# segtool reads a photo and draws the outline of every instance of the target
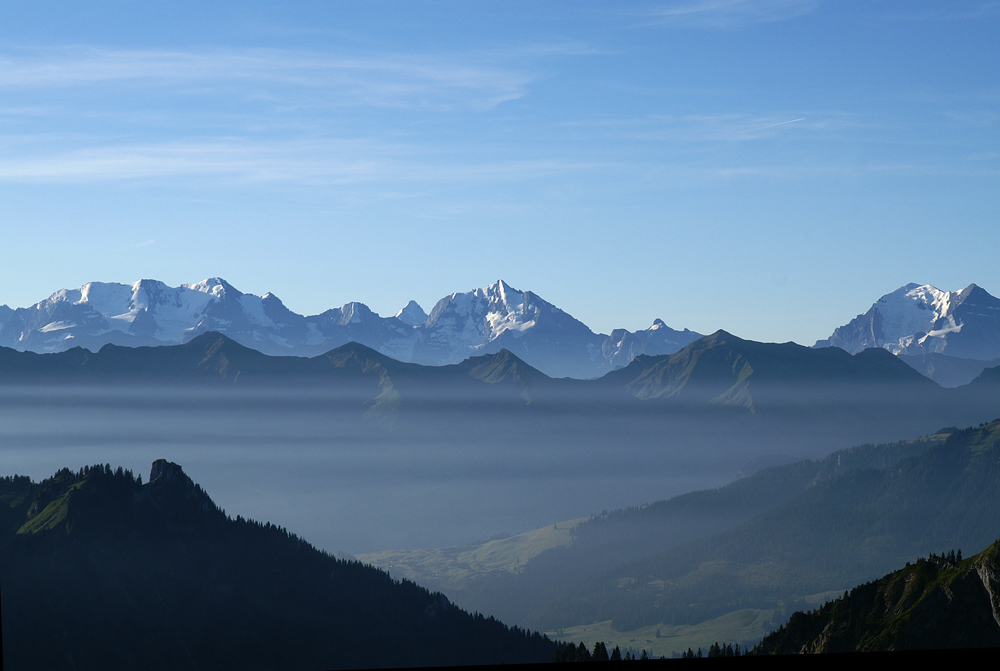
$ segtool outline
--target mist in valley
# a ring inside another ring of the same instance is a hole
[[[762,396],[757,409],[705,403],[710,390],[676,399],[641,399],[604,389],[600,383],[563,380],[529,392],[485,384],[483,389],[450,391],[445,385],[405,390],[403,395],[373,398],[369,392],[291,384],[240,386],[147,384],[107,385],[5,386],[0,394],[0,436],[5,473],[44,479],[60,468],[109,463],[146,476],[153,460],[163,458],[180,464],[228,513],[275,523],[331,552],[359,553],[465,544],[620,508],[645,504],[695,490],[719,487],[764,465],[820,456],[861,441],[874,420],[853,397],[816,399],[816,390],[789,390]],[[876,439],[915,437],[936,428],[933,412],[917,418],[906,412],[907,422],[880,420]]]

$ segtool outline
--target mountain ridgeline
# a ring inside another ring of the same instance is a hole
[[[0,306],[0,345],[24,351],[57,352],[77,346],[96,351],[108,343],[131,347],[182,344],[206,332],[217,331],[244,345],[270,355],[316,356],[349,342],[358,342],[397,360],[428,365],[444,365],[506,349],[549,376],[591,379],[625,366],[637,356],[672,354],[702,336],[694,331],[673,329],[657,318],[648,329],[632,332],[617,328],[608,335],[594,333],[582,322],[532,292],[517,290],[501,280],[486,287],[451,294],[439,300],[428,314],[412,299],[392,317],[382,317],[357,301],[310,316],[295,314],[270,292],[262,297],[243,293],[221,278],[173,287],[148,278],[131,284],[91,282],[77,289],[64,289],[26,309]],[[923,374],[948,387],[965,385],[986,367],[1000,365],[1000,300],[974,284],[958,292],[941,291],[930,285],[909,284],[881,297],[869,310],[816,343],[816,347],[836,346],[854,354],[868,348],[883,348],[898,356]]]
[[[549,658],[558,648],[544,637],[460,610],[442,596],[354,561],[340,561],[276,526],[228,516],[175,463],[155,461],[147,485],[124,470],[99,465],[74,472],[65,469],[37,484],[24,477],[0,478],[0,572],[4,577],[2,596],[3,669],[96,669],[119,668],[174,669],[238,668],[245,669],[325,669],[541,662]]]
[[[638,356],[627,366],[596,380],[552,379],[506,350],[442,367],[399,362],[358,343],[349,343],[313,358],[269,356],[243,346],[218,333],[206,333],[183,345],[133,348],[107,344],[96,353],[80,348],[45,355],[0,348],[0,385],[110,386],[123,385],[190,385],[237,389],[291,388],[319,390],[350,411],[360,431],[371,431],[379,423],[384,426],[459,426],[490,439],[483,427],[503,417],[518,417],[514,435],[496,439],[544,440],[553,435],[585,445],[648,436],[668,449],[680,449],[696,440],[702,452],[720,461],[746,461],[769,453],[816,457],[858,443],[922,436],[944,425],[967,425],[993,418],[1000,409],[1000,380],[988,369],[973,384],[944,390],[883,349],[867,349],[853,356],[838,348],[812,349],[796,345],[755,343],[721,331],[695,341],[673,355]]]
[[[432,433],[448,426],[490,440],[546,441],[556,435],[567,444],[593,445],[649,439],[671,451],[696,443],[706,459],[740,464],[771,453],[815,458],[859,443],[923,436],[942,426],[968,425],[991,419],[1000,411],[1000,377],[990,368],[972,383],[956,389],[943,389],[883,349],[869,349],[852,356],[840,348],[813,349],[793,344],[755,343],[721,331],[696,340],[673,355],[638,356],[627,366],[596,380],[552,379],[507,350],[471,358],[455,365],[431,366],[400,362],[353,341],[313,358],[268,356],[217,333],[206,333],[182,345],[134,348],[107,344],[96,353],[80,348],[45,355],[0,348],[0,386],[43,385],[66,386],[194,386],[241,390],[288,388],[319,391],[344,411],[360,432],[423,427]],[[495,435],[486,428],[513,416],[509,434]]]
[[[468,450],[518,455],[530,471],[588,467],[579,457],[611,454],[623,468],[652,474],[654,483],[678,473],[714,471],[715,482],[729,482],[745,464],[784,463],[712,491],[697,492],[642,506],[594,517],[485,572],[463,568],[448,575],[411,564],[412,578],[447,592],[459,606],[547,631],[604,622],[623,632],[645,627],[694,625],[740,611],[784,611],[807,596],[848,588],[941,547],[984,547],[1000,526],[996,505],[998,424],[984,424],[1000,414],[1000,367],[987,368],[971,383],[948,390],[920,374],[883,347],[859,351],[751,342],[720,331],[689,343],[673,354],[635,356],[629,364],[592,381],[549,377],[506,348],[439,367],[403,362],[354,341],[309,358],[266,355],[215,332],[204,333],[183,344],[148,347],[103,346],[96,353],[80,347],[44,354],[0,348],[0,388],[13,403],[27,390],[78,389],[74,402],[88,403],[88,389],[115,389],[137,404],[169,402],[169,394],[242,406],[258,393],[265,403],[312,404],[333,420],[351,445],[377,445],[414,452],[452,440]],[[37,612],[23,604],[25,621],[36,623],[72,584],[95,585],[82,601],[101,605],[75,612],[83,632],[67,643],[58,623],[40,629],[59,643],[45,646],[58,660],[70,654],[78,667],[103,612],[132,612],[130,640],[156,641],[160,625],[144,624],[145,612],[179,613],[198,590],[149,584],[153,576],[222,571],[222,564],[242,565],[207,540],[219,538],[253,556],[236,531],[260,526],[226,518],[191,484],[183,497],[215,524],[210,534],[188,518],[160,518],[153,488],[128,476],[94,468],[35,485],[17,478],[1,514],[12,532],[3,575],[27,575],[23,594],[4,585],[4,638],[8,637],[7,599],[42,593]],[[277,603],[277,593],[247,593],[243,601],[223,601],[240,584],[271,584],[249,565],[207,597],[223,622],[256,603]],[[292,618],[279,625],[262,615],[247,627],[274,627],[284,642],[255,656],[272,661],[278,649],[319,626]],[[448,663],[415,656],[411,648],[376,664]],[[169,649],[194,652],[180,625],[170,625]],[[316,612],[314,604],[302,617],[349,630],[349,624]],[[109,505],[96,517],[116,524],[93,526],[86,511],[90,500]],[[195,540],[218,562],[190,564]],[[353,569],[316,560],[314,577]],[[67,557],[51,575],[41,557]],[[355,614],[370,632],[379,629],[371,615]],[[203,630],[223,638],[222,625],[202,622]],[[305,594],[313,589],[288,584],[282,593]],[[340,666],[369,664],[348,654]],[[10,635],[28,637],[14,620]],[[143,666],[141,655],[122,663]],[[301,665],[333,664],[304,658]],[[118,483],[105,490],[96,481]]]
[[[755,517],[786,504],[821,482],[855,470],[888,468],[947,439],[945,433],[917,440],[875,445],[864,445],[836,452],[825,458],[766,468],[717,489],[697,491],[649,504],[605,513],[572,524],[561,522],[554,526],[566,529],[564,541],[534,554],[519,552],[521,561],[492,570],[476,572],[453,570],[470,560],[458,553],[450,562],[422,551],[375,552],[362,558],[432,588],[446,592],[463,607],[493,614],[508,622],[534,622],[537,626],[566,627],[572,619],[546,620],[544,613],[554,610],[552,604],[577,590],[578,584],[593,575],[741,525]],[[514,541],[505,539],[485,544],[484,550],[499,554],[503,545],[512,545]]]
[[[26,351],[57,352],[77,346],[96,351],[108,343],[133,347],[182,344],[208,331],[218,331],[243,345],[271,355],[315,356],[350,342],[358,342],[400,361],[432,365],[454,364],[471,357],[507,349],[553,377],[592,378],[628,363],[635,355],[673,353],[701,334],[670,329],[658,318],[647,330],[632,332],[617,328],[611,335],[594,334],[585,324],[529,291],[518,291],[501,280],[490,286],[441,298],[428,315],[412,300],[393,317],[381,317],[362,303],[354,302],[310,316],[295,314],[270,292],[262,297],[243,293],[221,278],[214,278],[173,288],[155,280],[142,280],[131,285],[93,282],[74,290],[62,290],[29,308],[0,310],[0,345]]]

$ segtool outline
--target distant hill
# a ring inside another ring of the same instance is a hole
[[[427,366],[399,361],[354,341],[312,358],[265,355],[215,332],[204,333],[182,345],[150,347],[103,346],[97,353],[80,348],[45,355],[0,348],[0,385],[210,385],[246,388],[268,386],[321,389],[362,413],[376,412],[385,421],[447,424],[455,421],[490,439],[480,422],[494,426],[501,416],[519,418],[508,426],[523,440],[540,440],[546,435],[587,444],[621,440],[621,436],[649,436],[669,449],[684,449],[694,440],[703,454],[737,466],[764,455],[818,456],[856,444],[918,437],[946,425],[970,425],[1000,415],[1000,381],[987,369],[976,383],[952,390],[941,388],[884,350],[866,350],[852,356],[837,348],[813,349],[793,344],[755,343],[721,331],[694,341],[672,355],[637,356],[632,363],[597,380],[552,379],[507,349],[474,357],[453,365]]]
[[[589,519],[563,522],[517,536],[473,546],[366,555],[365,560],[446,592],[465,607],[495,614],[506,620],[551,631],[601,627],[627,640],[660,627],[673,630],[716,621],[705,629],[743,631],[746,623],[765,617],[775,626],[795,608],[879,576],[908,561],[949,548],[977,548],[990,543],[1000,525],[1000,508],[995,504],[1000,486],[1000,421],[962,430],[952,429],[920,441],[861,446],[831,454],[828,458],[769,468],[718,489],[695,492],[645,506],[604,513]]]
[[[1000,616],[996,596],[1000,581],[1000,540],[978,555],[962,560],[961,553],[933,554],[875,581],[858,586],[843,596],[811,612],[796,612],[780,630],[766,637],[753,652],[759,655],[775,654],[861,652],[897,650],[951,650],[963,648],[1000,648]]]
[[[804,461],[768,468],[719,488],[693,492],[643,506],[609,512],[587,519],[561,522],[513,537],[489,541],[479,545],[429,550],[379,552],[360,556],[363,560],[447,594],[464,607],[493,614],[507,621],[564,627],[570,625],[564,620],[557,624],[539,619],[554,602],[572,592],[580,582],[602,571],[650,557],[693,540],[709,537],[737,526],[789,502],[820,483],[853,471],[888,468],[907,458],[917,456],[948,438],[945,433],[918,440],[880,445],[865,445],[836,452],[823,459]]]
[[[58,352],[79,347],[95,352],[107,344],[133,347],[183,344],[204,333],[216,331],[243,345],[269,355],[312,357],[354,341],[396,360],[436,366],[458,363],[468,358],[507,350],[548,376],[592,379],[626,366],[637,357],[673,354],[703,336],[688,329],[675,330],[656,318],[649,328],[633,332],[616,328],[608,335],[593,332],[587,325],[531,291],[518,290],[501,279],[491,285],[444,296],[427,312],[412,299],[393,316],[382,317],[360,302],[350,302],[315,315],[294,314],[273,294],[258,296],[242,292],[220,277],[172,287],[151,278],[128,284],[91,281],[76,289],[62,289],[33,305],[14,309],[0,305],[0,345],[23,351]],[[945,292],[928,285],[909,284],[879,298],[869,310],[815,344],[819,348],[835,346],[854,354],[869,348],[886,348],[944,387],[967,384],[984,367],[1000,364],[1000,300],[974,284],[961,291]]]
[[[147,485],[127,471],[98,465],[75,473],[65,469],[38,484],[21,477],[0,478],[0,563],[4,669],[325,669],[541,662],[551,657],[557,646],[545,638],[457,608],[442,596],[354,561],[340,561],[280,528],[224,514],[174,463],[155,461]]]
[[[625,630],[657,623],[694,623],[745,608],[774,608],[804,596],[844,588],[881,575],[904,562],[933,551],[953,547],[982,547],[992,541],[1000,524],[1000,506],[995,505],[1000,485],[1000,420],[983,426],[953,432],[944,442],[886,468],[850,470],[816,483],[781,505],[728,530],[674,547],[660,554],[600,572],[564,590],[545,613],[532,621],[534,626],[553,628],[612,619],[617,629]]]

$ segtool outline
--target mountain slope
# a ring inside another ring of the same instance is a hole
[[[889,384],[896,385],[914,385],[927,389],[934,387],[930,381],[893,357],[879,352],[859,351],[860,358],[853,357],[840,349],[812,349],[792,343],[778,344],[743,340],[722,330],[695,341],[673,355],[657,357],[639,356],[625,368],[609,374],[602,379],[623,384],[639,398],[693,397],[702,401],[753,408],[754,389],[767,394],[770,390],[814,383],[820,379],[825,387]]]
[[[613,619],[618,630],[659,623],[694,623],[743,608],[771,608],[788,600],[848,586],[880,575],[914,557],[945,547],[982,547],[991,541],[1000,523],[1000,508],[995,503],[1000,481],[1000,425],[1000,421],[953,433],[944,443],[884,470],[854,470],[817,483],[781,506],[725,532],[598,574],[568,590],[535,625],[553,628]]]
[[[360,557],[391,572],[448,594],[455,602],[468,609],[493,614],[508,622],[529,623],[566,589],[597,572],[660,553],[669,548],[735,527],[762,513],[775,509],[817,484],[841,474],[862,469],[886,468],[942,442],[947,436],[943,434],[908,442],[860,446],[837,452],[821,460],[800,462],[768,468],[719,488],[693,492],[643,506],[620,510],[583,520],[565,521],[514,537],[489,541],[477,546],[374,553]]]
[[[780,654],[978,648],[995,648],[1000,646],[1000,540],[981,553],[963,561],[952,554],[923,558],[878,580],[858,586],[840,598],[808,613],[796,612],[782,629],[766,637],[755,650],[755,654]]]
[[[739,424],[747,442],[772,441],[777,447],[791,426],[798,426],[804,435],[833,436],[854,432],[846,442],[830,442],[825,453],[863,442],[881,442],[924,435],[944,425],[964,425],[995,416],[1000,407],[995,389],[975,396],[941,388],[886,351],[875,349],[863,350],[853,356],[839,348],[808,348],[792,343],[761,343],[743,340],[721,330],[691,343],[678,352],[657,357],[637,356],[628,366],[605,375],[597,382],[606,388],[624,390],[627,394],[678,412],[716,415],[712,422]],[[914,408],[922,408],[922,416],[914,415]]]
[[[63,668],[265,668],[314,669],[528,662],[546,660],[556,648],[547,640],[459,610],[442,597],[358,563],[336,560],[279,528],[227,516],[176,465],[161,460],[154,463],[146,486],[127,472],[98,466],[74,472],[64,470],[37,485],[24,478],[0,478],[0,574],[3,578],[3,668]]]

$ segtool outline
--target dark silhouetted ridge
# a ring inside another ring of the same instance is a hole
[[[460,610],[444,597],[356,562],[337,560],[277,526],[226,516],[176,463],[154,461],[148,484],[124,470],[99,465],[74,472],[65,469],[38,484],[16,477],[0,478],[0,567],[4,580],[2,594],[3,669],[97,669],[120,668],[169,669],[326,669],[543,662],[555,652],[557,646],[541,636]]]

